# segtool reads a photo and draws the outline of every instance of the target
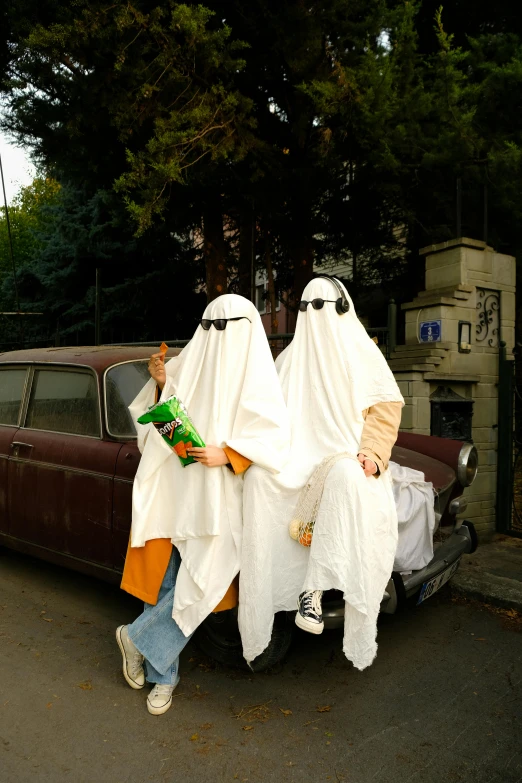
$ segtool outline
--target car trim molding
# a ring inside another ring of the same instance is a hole
[[[15,456],[9,456],[10,461],[14,462],[27,464],[63,472],[64,474],[69,473],[73,473],[82,475],[93,476],[105,480],[113,480],[113,473],[103,473],[74,467],[66,466],[60,464],[44,462],[37,459],[25,459]]]

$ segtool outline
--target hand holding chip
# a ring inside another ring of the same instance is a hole
[[[198,462],[208,467],[214,467],[223,466],[227,464],[229,460],[224,450],[218,446],[208,445],[204,448],[198,447],[187,448],[187,453],[191,456]]]
[[[168,346],[164,343],[160,347],[160,352],[153,354],[150,359],[148,365],[148,369],[151,376],[156,382],[162,391],[166,381],[166,374],[164,361],[166,352],[168,350]]]

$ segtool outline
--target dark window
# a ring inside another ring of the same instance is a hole
[[[260,314],[264,314],[266,311],[265,286],[264,283],[256,286],[255,290],[256,306]]]
[[[4,368],[0,370],[0,424],[9,425],[17,425],[19,413],[27,370],[26,368]]]
[[[38,369],[35,370],[25,427],[30,428],[65,433],[90,436],[100,436],[98,404],[98,391],[95,377],[89,372],[55,369]]]
[[[150,377],[147,365],[147,360],[118,364],[107,371],[105,380],[106,394],[107,426],[108,431],[112,436],[132,438],[136,437],[136,430],[128,409],[129,404],[133,401]]]

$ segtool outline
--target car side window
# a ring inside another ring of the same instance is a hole
[[[27,368],[11,368],[0,368],[0,424],[17,426],[27,371]]]
[[[45,369],[35,369],[25,425],[28,428],[87,436],[100,436],[100,431],[97,382],[92,373],[79,370]]]

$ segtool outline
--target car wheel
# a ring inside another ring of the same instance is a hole
[[[211,614],[201,625],[194,636],[194,640],[201,651],[218,662],[230,666],[260,672],[273,666],[281,661],[289,649],[292,639],[294,626],[292,613],[280,612],[275,615],[271,640],[267,648],[248,666],[243,656],[242,646],[237,619],[237,608]]]

